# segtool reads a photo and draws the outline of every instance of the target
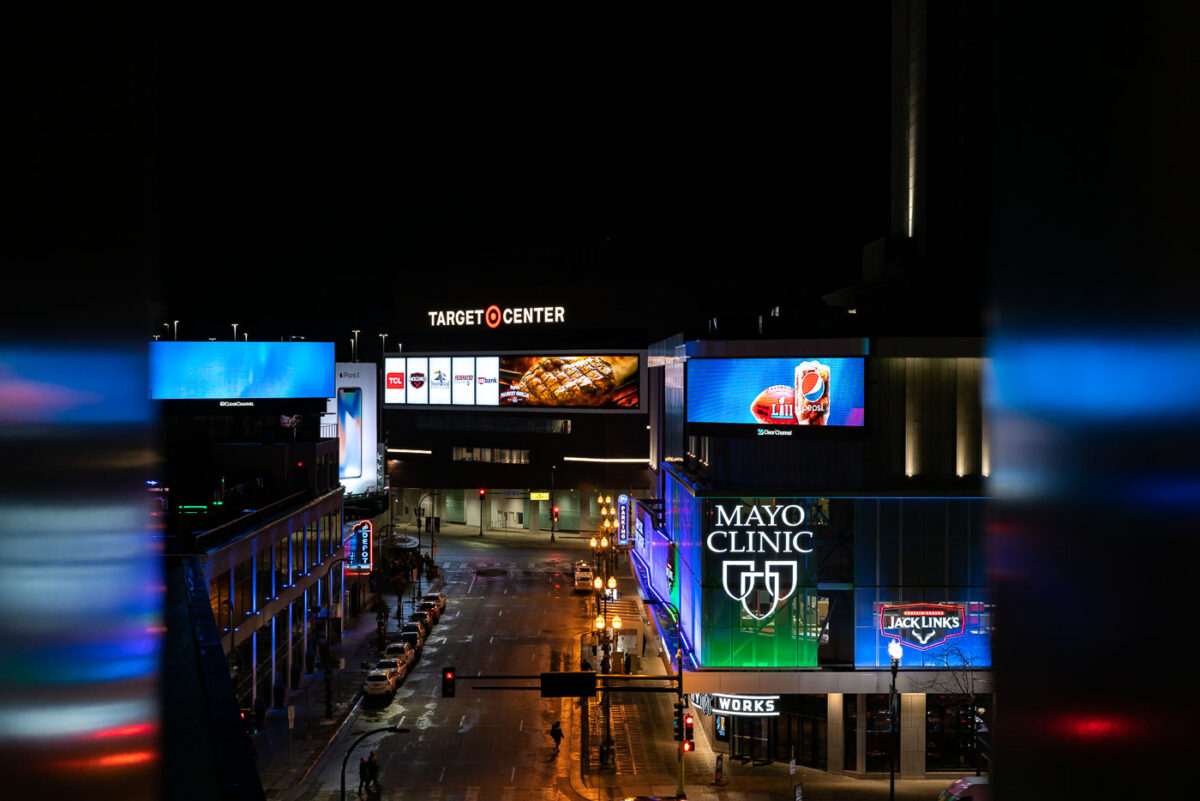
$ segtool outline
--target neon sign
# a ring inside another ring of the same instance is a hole
[[[618,529],[617,542],[618,546],[627,546],[629,543],[629,523],[628,519],[629,513],[629,499],[627,495],[621,494],[618,499]]]
[[[353,524],[349,537],[346,541],[346,554],[345,571],[350,572],[370,572],[372,568],[372,526],[370,520],[363,520]]]
[[[706,535],[705,542],[708,552],[720,557],[730,554],[745,554],[747,559],[720,559],[722,586],[727,596],[741,604],[746,613],[757,620],[765,620],[796,591],[800,580],[799,555],[813,553],[813,532],[802,529],[806,518],[803,506],[798,504],[776,505],[736,505],[730,510],[718,503],[715,507],[715,528]],[[767,558],[771,555],[779,555],[785,558]]]
[[[927,650],[942,644],[948,639],[965,634],[965,614],[963,606],[951,604],[908,604],[882,607],[879,615],[881,635],[898,640],[901,644],[921,650]]]
[[[762,696],[753,696],[712,694],[712,710],[723,715],[747,717],[772,717],[780,715],[777,708],[778,695]]]

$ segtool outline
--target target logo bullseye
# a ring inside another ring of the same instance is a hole
[[[493,305],[488,307],[485,313],[485,322],[489,328],[496,328],[500,325],[502,317],[500,307]]]

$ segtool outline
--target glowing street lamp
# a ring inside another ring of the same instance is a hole
[[[896,682],[898,667],[903,653],[902,647],[897,639],[892,639],[887,646],[891,664],[891,684],[889,717],[893,733],[891,754],[889,756],[889,801],[894,801],[895,797],[894,789],[895,781],[895,762],[898,749],[895,740],[898,732],[896,708]]]

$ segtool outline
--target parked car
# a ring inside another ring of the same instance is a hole
[[[434,602],[438,605],[439,611],[444,612],[446,605],[446,598],[444,593],[440,592],[426,594],[422,596],[422,602]]]
[[[414,647],[418,650],[422,649],[426,637],[426,633],[419,623],[407,623],[402,627],[401,634],[410,633],[417,635],[418,639],[418,644]]]
[[[956,801],[968,799],[972,801],[990,801],[993,797],[987,776],[976,777],[972,776],[956,780],[938,795],[937,801]]]
[[[435,626],[440,621],[441,611],[436,602],[430,601],[422,601],[418,608],[419,611],[426,612],[430,617]]]
[[[363,689],[364,694],[369,696],[390,695],[394,693],[396,688],[396,682],[394,677],[385,670],[377,670],[371,669],[364,678]]]
[[[394,686],[399,684],[403,679],[407,672],[407,665],[399,662],[396,658],[378,660],[376,664],[375,670],[387,672],[392,679]]]
[[[415,651],[412,645],[403,641],[397,641],[388,644],[384,651],[384,658],[394,659],[408,666],[415,660]]]
[[[409,615],[409,624],[415,624],[422,627],[422,633],[423,637],[427,637],[432,629],[433,623],[431,615],[425,611],[417,610]]]
[[[401,640],[409,644],[412,648],[414,652],[414,664],[416,658],[419,658],[423,648],[423,637],[419,632],[420,631],[402,631],[399,636]]]

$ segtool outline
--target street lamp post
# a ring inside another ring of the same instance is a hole
[[[341,800],[345,801],[346,794],[345,783],[345,777],[346,765],[354,749],[362,740],[371,735],[387,731],[398,733],[409,733],[409,729],[393,725],[391,726],[377,728],[366,732],[358,737],[351,745],[348,749],[342,763],[341,770]]]
[[[889,715],[892,732],[892,746],[889,761],[889,801],[895,801],[895,764],[898,752],[896,737],[898,733],[896,701],[896,682],[898,668],[902,654],[902,648],[899,642],[894,639],[889,642],[888,649],[891,665],[891,682]]]

